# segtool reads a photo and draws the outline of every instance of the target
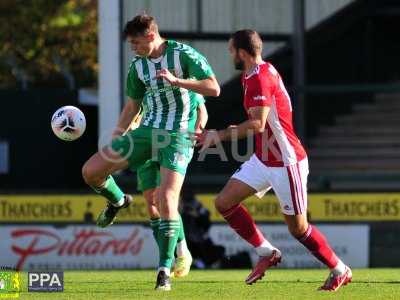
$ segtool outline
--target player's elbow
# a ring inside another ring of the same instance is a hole
[[[207,96],[218,97],[220,94],[220,88],[218,84],[216,84],[210,88],[209,95]]]
[[[217,78],[213,78],[209,81],[211,81],[211,83],[209,87],[210,87],[210,95],[208,96],[217,97],[220,95],[220,87],[216,79]]]
[[[265,129],[265,125],[259,120],[255,120],[253,123],[253,129],[256,134],[264,132]]]
[[[257,127],[257,128],[254,129],[254,130],[256,134],[263,133],[264,132],[264,128]]]
[[[214,97],[218,97],[220,94],[220,86],[217,84],[214,91],[215,92]]]
[[[217,97],[220,95],[220,87],[217,80],[213,75],[212,77],[208,78],[207,79],[203,81],[205,89],[206,89],[206,94],[204,94],[204,96],[208,96]]]

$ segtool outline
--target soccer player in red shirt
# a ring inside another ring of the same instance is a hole
[[[201,151],[217,142],[246,137],[249,133],[255,135],[255,152],[248,161],[242,164],[225,186],[216,199],[215,204],[217,209],[233,229],[245,240],[253,246],[260,257],[255,267],[246,280],[246,284],[251,284],[262,278],[267,269],[278,264],[281,259],[281,252],[268,241],[257,227],[253,219],[241,202],[251,195],[261,197],[272,188],[277,196],[290,233],[311,252],[314,256],[331,270],[329,277],[320,289],[334,291],[351,281],[352,275],[351,269],[342,262],[333,251],[325,237],[316,227],[308,223],[306,214],[307,208],[307,177],[309,172],[308,167],[307,155],[294,130],[292,120],[292,109],[289,96],[279,74],[271,64],[262,60],[262,41],[258,33],[252,30],[241,30],[234,33],[229,42],[229,50],[236,68],[244,71],[242,75],[242,83],[244,91],[244,107],[248,115],[248,120],[238,125],[221,130],[207,130],[197,136],[197,140],[202,147]]]

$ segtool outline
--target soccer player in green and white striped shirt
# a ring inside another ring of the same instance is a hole
[[[180,226],[178,208],[178,200],[187,167],[193,155],[193,143],[189,136],[194,130],[197,117],[197,104],[202,96],[219,96],[220,89],[214,74],[205,57],[190,46],[170,40],[164,40],[159,34],[157,25],[153,17],[146,15],[138,15],[126,24],[124,34],[137,56],[132,60],[127,79],[127,101],[120,116],[111,146],[92,156],[83,168],[84,179],[94,190],[108,199],[108,204],[97,220],[97,224],[102,227],[112,224],[119,209],[128,206],[132,199],[121,191],[111,176],[112,172],[129,167],[135,170],[149,159],[159,162],[161,178],[159,194],[161,220],[158,233],[158,244],[160,252],[159,267],[157,277],[156,289],[168,291],[171,287],[169,278]],[[140,127],[121,136],[127,130],[131,122],[139,112],[141,106],[144,106],[144,114]]]

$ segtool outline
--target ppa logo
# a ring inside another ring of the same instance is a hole
[[[28,292],[62,292],[64,289],[64,280],[63,272],[28,272]]]
[[[20,294],[21,288],[21,284],[20,286],[21,281],[20,274],[19,272],[8,267],[0,267],[0,298],[18,298]]]

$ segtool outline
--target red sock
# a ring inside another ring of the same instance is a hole
[[[330,246],[324,235],[315,227],[310,224],[306,232],[302,237],[298,239],[316,258],[327,266],[332,269],[336,266],[338,262],[338,258]]]
[[[265,239],[261,231],[257,228],[255,223],[253,219],[247,210],[243,205],[239,204],[234,206],[227,210],[221,213],[225,220],[229,223],[230,227],[236,231],[239,235],[249,243],[255,247],[259,247],[263,243]]]

